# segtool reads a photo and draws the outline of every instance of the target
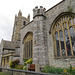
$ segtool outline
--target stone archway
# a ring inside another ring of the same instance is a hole
[[[23,50],[23,59],[28,58],[32,58],[33,56],[33,33],[32,32],[28,32],[25,36],[23,40],[24,47]]]

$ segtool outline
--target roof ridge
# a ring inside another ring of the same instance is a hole
[[[45,13],[52,9],[58,5],[65,1],[66,0],[63,0],[53,6],[45,12]]]

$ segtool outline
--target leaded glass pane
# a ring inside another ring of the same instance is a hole
[[[65,39],[67,51],[68,56],[72,55],[71,54],[71,48],[69,39],[68,30],[66,28],[64,32],[65,32]]]
[[[70,19],[71,25],[73,25],[73,23],[72,18]]]
[[[74,23],[75,25],[75,18],[73,18]]]
[[[71,26],[70,31],[71,41],[73,50],[74,56],[75,54],[75,37],[74,28],[72,27]]]
[[[65,51],[64,42],[63,35],[63,31],[60,31],[60,40],[61,46],[61,50],[62,54],[61,52],[62,56],[65,56]]]
[[[32,47],[33,43],[31,39],[31,58],[32,56]]]
[[[27,59],[28,57],[28,41],[27,43]]]
[[[58,33],[56,32],[55,36],[56,40],[56,44],[57,50],[57,56],[60,56],[60,51],[59,40]]]
[[[29,58],[30,56],[30,40],[29,42]]]
[[[67,23],[65,21],[66,29],[67,27]]]
[[[25,42],[25,59],[26,57],[26,51],[27,47],[26,46],[27,44]]]
[[[63,29],[64,27],[64,22],[63,24]]]

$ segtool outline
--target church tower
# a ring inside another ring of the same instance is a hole
[[[41,66],[44,65],[48,64],[48,56],[47,51],[48,53],[47,48],[47,37],[46,26],[45,22],[46,18],[45,15],[45,11],[46,9],[41,6],[39,7],[41,8],[35,7],[33,10],[33,17],[34,25],[33,38],[34,39],[33,44],[34,48],[33,46],[33,63],[36,64],[40,64]]]
[[[13,30],[12,41],[20,41],[20,29],[25,26],[30,22],[30,15],[28,15],[28,18],[22,16],[22,12],[20,10],[17,17],[16,15],[15,18]]]

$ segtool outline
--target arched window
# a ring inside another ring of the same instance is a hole
[[[73,14],[65,14],[67,15],[62,15],[61,17],[57,19],[52,28],[53,31],[51,32],[54,38],[53,37],[54,43],[54,49],[55,57],[61,57],[68,56],[66,57],[71,56],[75,56],[75,15]]]
[[[23,25],[26,25],[26,23],[27,22],[23,21]]]
[[[32,58],[33,56],[33,33],[29,32],[28,32],[24,38],[23,40],[24,46],[23,55],[23,59],[28,58]]]

